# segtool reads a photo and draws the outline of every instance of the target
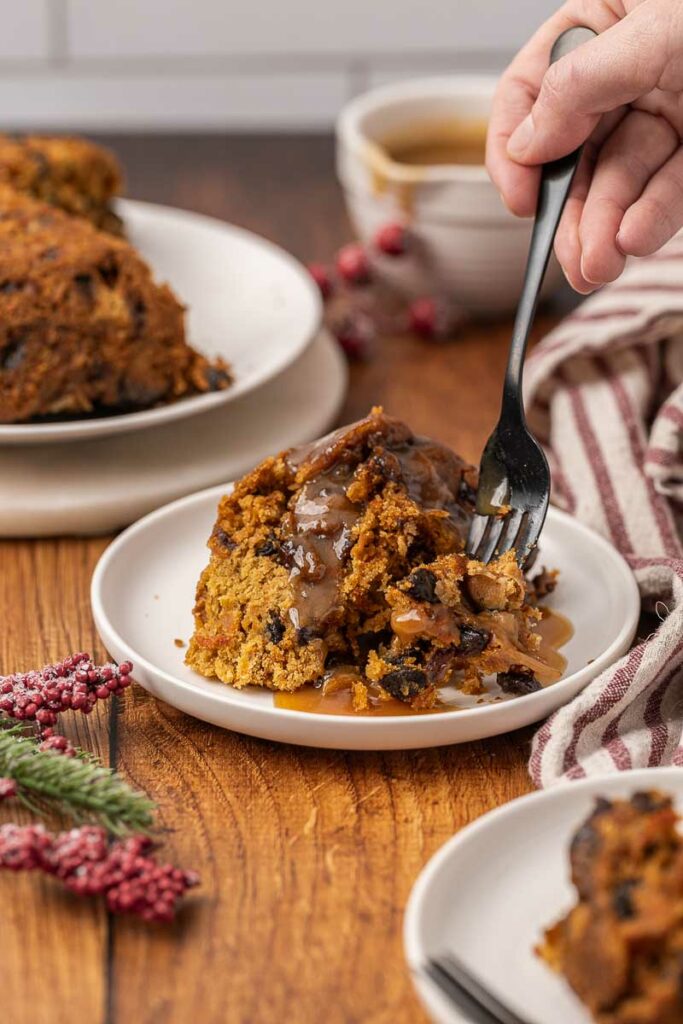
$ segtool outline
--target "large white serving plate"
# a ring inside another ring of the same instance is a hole
[[[252,394],[188,420],[166,424],[146,432],[143,439],[128,434],[76,442],[57,448],[52,445],[0,448],[0,478],[3,496],[0,505],[0,537],[75,535],[111,532],[180,497],[245,473],[273,451],[311,440],[328,430],[336,420],[347,388],[348,365],[336,340],[324,329],[293,365]]]
[[[409,749],[468,741],[513,730],[543,718],[580,691],[595,676],[627,650],[634,634],[640,606],[635,580],[623,559],[607,542],[562,512],[551,507],[543,534],[542,563],[561,570],[561,582],[550,604],[570,618],[576,633],[564,650],[568,658],[567,676],[557,684],[529,696],[479,703],[450,691],[455,710],[433,715],[377,717],[323,715],[275,707],[271,692],[251,686],[240,690],[200,677],[183,664],[183,651],[174,644],[176,637],[186,642],[192,633],[192,608],[196,581],[208,558],[206,543],[214,521],[217,503],[225,488],[216,488],[181,500],[155,512],[128,529],[104,552],[93,577],[91,595],[93,614],[102,641],[114,659],[134,662],[134,678],[153,694],[189,714],[227,728],[270,739],[320,747],[348,749]]]
[[[320,296],[305,268],[292,256],[274,244],[246,230],[203,215],[154,204],[125,200],[118,204],[130,241],[138,248],[160,282],[167,281],[187,308],[187,341],[204,354],[223,357],[231,365],[236,381],[225,391],[191,397],[153,409],[114,416],[40,424],[0,424],[0,445],[61,443],[149,428],[211,410],[243,396],[277,376],[303,352],[319,330],[322,310]]]
[[[576,899],[569,878],[568,849],[573,834],[592,809],[596,797],[627,797],[640,790],[656,788],[673,796],[679,812],[683,812],[683,771],[679,768],[659,768],[625,772],[567,784],[545,792],[523,797],[487,814],[458,833],[430,860],[415,884],[406,909],[404,937],[406,955],[416,988],[432,1019],[440,1024],[470,1024],[467,1018],[453,1008],[422,970],[426,958],[446,952],[454,955],[515,1013],[534,1024],[590,1024],[591,1018],[563,980],[536,957],[533,951],[545,928],[564,914]]]

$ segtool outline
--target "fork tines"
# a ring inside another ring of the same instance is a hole
[[[467,552],[471,558],[487,563],[514,549],[519,564],[523,567],[536,541],[544,516],[543,510],[523,510],[511,509],[504,516],[490,515],[486,516],[476,515],[473,519],[467,542]]]

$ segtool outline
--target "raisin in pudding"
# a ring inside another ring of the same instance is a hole
[[[310,446],[290,450],[263,462],[222,499],[209,545],[212,556],[197,585],[194,634],[185,660],[197,672],[240,688],[249,683],[279,691],[287,705],[324,711],[326,702],[342,704],[345,711],[374,712],[387,706],[413,711],[434,709],[441,686],[451,681],[468,694],[484,693],[483,678],[496,674],[503,692],[523,695],[559,679],[565,663],[558,653],[545,647],[537,627],[543,614],[529,601],[529,590],[512,552],[487,566],[469,559],[463,549],[474,506],[476,471],[439,443],[414,435],[406,425],[375,410],[365,419]]]
[[[656,791],[636,793],[630,800],[598,800],[592,814],[574,836],[570,853],[572,879],[579,899],[568,915],[547,931],[538,953],[563,975],[600,1024],[679,1024],[683,1019],[683,839],[678,829],[679,820],[670,798]]]
[[[183,307],[168,286],[156,283],[140,255],[126,242],[94,228],[86,219],[71,217],[61,210],[0,184],[0,423],[19,423],[41,418],[65,418],[146,408],[193,394],[228,387],[231,378],[227,367],[219,361],[212,364],[189,346],[185,339]]]

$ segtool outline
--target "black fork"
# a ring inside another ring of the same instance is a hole
[[[528,428],[523,406],[522,387],[524,357],[541,287],[551,252],[555,235],[581,153],[581,147],[567,156],[543,166],[536,214],[523,286],[514,325],[504,384],[500,419],[485,448],[480,465],[480,475],[475,514],[468,537],[467,553],[485,564],[514,548],[519,565],[524,567],[539,538],[548,508],[551,480],[550,471],[544,452]],[[567,30],[558,37],[551,51],[550,63],[553,63],[596,35],[590,28],[576,27]]]

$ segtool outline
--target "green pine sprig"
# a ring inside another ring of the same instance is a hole
[[[148,832],[153,828],[155,804],[144,794],[134,789],[114,771],[103,766],[90,754],[79,752],[78,756],[69,758],[57,752],[40,750],[36,738],[26,733],[21,725],[0,728],[0,777],[13,779],[17,787],[17,796],[33,812],[43,816],[49,812],[68,815],[78,824],[89,822],[101,825],[114,835],[122,835],[131,832]]]

